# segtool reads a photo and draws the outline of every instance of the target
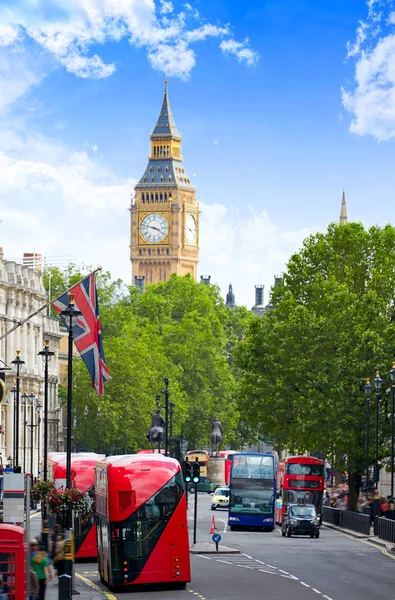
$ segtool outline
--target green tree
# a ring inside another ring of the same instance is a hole
[[[388,371],[394,352],[394,345],[395,229],[389,225],[383,228],[373,227],[367,231],[358,222],[340,226],[331,224],[326,233],[312,236],[305,241],[300,252],[290,258],[282,285],[273,291],[273,308],[261,320],[252,322],[246,341],[238,350],[237,359],[243,374],[240,384],[240,409],[249,408],[251,420],[262,425],[279,446],[299,451],[317,451],[334,458],[339,468],[347,468],[350,474],[349,506],[355,508],[356,495],[365,463],[365,403],[363,392],[366,376],[374,375],[375,370]],[[382,459],[387,455],[386,438],[387,417],[383,401],[381,408],[380,450]]]

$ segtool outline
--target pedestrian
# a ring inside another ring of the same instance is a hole
[[[52,561],[56,553],[56,545],[58,536],[61,534],[61,528],[59,524],[55,524],[54,529],[54,530],[51,535],[51,539],[50,554]]]
[[[56,542],[56,552],[53,558],[53,565],[57,572],[58,577],[64,574],[64,554],[65,540],[63,535],[58,535]]]
[[[51,576],[49,559],[43,545],[40,548],[31,559],[31,565],[38,579],[39,589],[38,600],[44,600],[45,596],[46,586],[47,582],[51,580]]]
[[[37,576],[35,572],[31,566],[30,565],[29,580],[29,600],[37,600],[39,593],[39,585]]]
[[[8,600],[8,595],[6,594],[4,590],[4,586],[2,577],[0,577],[0,600]]]

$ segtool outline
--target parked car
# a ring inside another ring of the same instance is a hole
[[[211,510],[215,510],[218,508],[228,508],[229,502],[229,488],[225,487],[217,487],[215,491],[211,494]]]
[[[283,518],[281,526],[282,536],[292,537],[290,535],[310,535],[311,538],[319,538],[320,532],[320,524],[313,504],[309,504],[289,503]]]

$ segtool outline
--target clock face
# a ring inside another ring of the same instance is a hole
[[[141,222],[140,228],[141,234],[145,241],[153,244],[162,242],[168,233],[168,224],[166,219],[162,214],[152,213],[145,216]]]
[[[193,215],[189,214],[186,219],[185,226],[185,236],[187,243],[191,245],[195,243],[196,241],[196,221]]]

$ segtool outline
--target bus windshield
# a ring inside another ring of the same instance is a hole
[[[290,463],[286,463],[286,474],[294,475],[317,476],[323,476],[324,474],[323,470],[323,466],[318,464],[312,464]]]
[[[232,479],[248,478],[265,479],[273,479],[274,475],[274,470],[273,457],[269,456],[249,455],[238,455],[234,460],[232,471]]]
[[[242,489],[237,489],[237,485],[233,485],[231,495],[230,502],[232,514],[254,514],[269,515],[272,513],[273,509],[274,494],[273,489],[265,489],[258,486],[249,486],[248,488],[244,485]]]

